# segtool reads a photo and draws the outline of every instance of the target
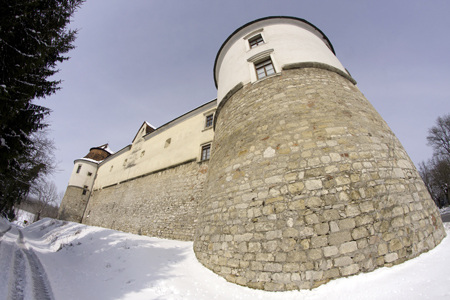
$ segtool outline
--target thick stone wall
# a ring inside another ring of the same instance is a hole
[[[193,240],[198,211],[198,203],[202,195],[204,183],[208,169],[208,162],[198,163],[194,161],[134,179],[109,187],[93,191],[83,218],[84,224],[110,228],[127,232],[172,239],[185,240]]]
[[[59,209],[58,215],[58,219],[74,222],[81,222],[89,197],[88,191],[84,196],[83,193],[83,189],[79,187],[73,186],[68,186],[65,193]]]
[[[316,68],[284,70],[281,74],[245,86],[234,94],[221,108],[216,121],[216,129],[204,198],[200,205],[199,219],[194,244],[194,250],[200,262],[229,281],[255,288],[269,290],[310,289],[333,279],[400,263],[436,246],[445,235],[439,214],[413,164],[397,139],[383,120],[354,84],[332,71]]]

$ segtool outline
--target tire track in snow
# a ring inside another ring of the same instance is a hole
[[[20,300],[24,299],[25,288],[26,284],[26,270],[25,261],[23,253],[21,249],[17,249],[14,254],[13,266],[10,271],[10,279],[9,286],[8,299],[15,300]]]
[[[8,299],[15,300],[20,300],[24,299],[25,290],[26,284],[26,268],[24,256],[22,251],[20,248],[19,244],[20,234],[15,244],[8,244],[12,249],[9,250],[14,253],[12,257],[12,265],[10,268],[10,272],[8,286]],[[9,226],[8,231],[12,228]]]
[[[17,242],[18,248],[15,253],[14,264],[12,270],[11,278],[9,288],[9,299],[18,300],[24,299],[24,295],[27,282],[26,281],[27,275],[25,262],[27,262],[31,274],[30,274],[32,286],[32,294],[34,299],[43,300],[52,300],[54,299],[51,287],[44,268],[39,259],[32,249],[28,249],[25,245],[23,234],[19,228],[18,230],[18,237]]]

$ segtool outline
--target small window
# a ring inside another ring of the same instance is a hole
[[[87,173],[88,176],[92,176],[92,173],[90,172]]]
[[[171,143],[171,138],[170,138],[166,140],[165,143],[164,148],[167,148]]]
[[[259,45],[264,44],[264,41],[261,35],[262,34],[259,34],[253,37],[248,40],[249,42],[250,48],[254,48],[258,46]]]
[[[83,189],[82,195],[86,195],[88,188],[88,186],[84,186]]]
[[[270,58],[267,59],[257,64],[255,64],[256,74],[257,72],[257,78],[260,79],[264,78],[270,75],[275,74],[275,70],[274,69],[273,64]]]
[[[209,144],[202,146],[201,160],[203,161],[205,160],[209,160],[210,156],[211,144]]]
[[[205,128],[208,128],[212,126],[213,124],[213,114],[208,115],[206,117]]]
[[[78,165],[78,167],[76,173],[79,173],[81,169],[82,165]]]
[[[113,169],[113,164],[110,168],[110,173]]]

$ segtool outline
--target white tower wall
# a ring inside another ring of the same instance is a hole
[[[347,73],[345,69],[336,57],[328,40],[318,29],[308,23],[304,22],[299,19],[280,18],[262,19],[261,20],[239,30],[230,37],[223,45],[217,57],[214,74],[218,88],[218,104],[223,99],[228,92],[241,82],[244,84],[257,81],[254,64],[267,57],[271,57],[276,73],[279,73],[284,65],[295,63],[308,62],[315,62],[327,64]],[[265,43],[250,49],[248,40],[260,33]]]

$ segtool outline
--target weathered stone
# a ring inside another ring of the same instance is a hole
[[[370,236],[368,230],[364,227],[358,227],[354,229],[353,228],[352,234],[352,238],[355,240],[361,239],[362,238]]]
[[[398,254],[394,252],[395,253],[391,253],[387,254],[384,256],[385,262],[389,263],[394,261],[398,259]]]
[[[351,240],[351,236],[350,232],[346,231],[338,231],[340,232],[330,233],[329,236],[329,245],[340,245]]]
[[[339,250],[340,253],[343,254],[344,254],[356,251],[358,249],[357,247],[357,243],[354,241],[350,241],[352,242],[347,242],[340,245]]]
[[[353,264],[348,266],[340,268],[341,275],[343,276],[347,276],[355,274],[359,272],[360,268],[361,267],[357,264]]]
[[[86,208],[85,223],[167,238],[194,240],[194,252],[203,264],[231,282],[266,290],[282,290],[292,288],[312,288],[334,278],[350,275],[406,260],[434,247],[445,235],[437,211],[418,174],[398,141],[370,104],[346,76],[313,64],[306,68],[276,70],[283,76],[274,76],[241,86],[222,102],[215,116],[215,130],[210,162],[190,162],[101,189],[93,191]]]
[[[339,253],[339,251],[338,247],[334,246],[328,246],[323,248],[324,256],[326,257],[330,257],[335,255]]]
[[[351,257],[347,256],[342,256],[344,257],[339,257],[334,260],[334,265],[337,267],[347,266],[353,263],[353,261]]]

